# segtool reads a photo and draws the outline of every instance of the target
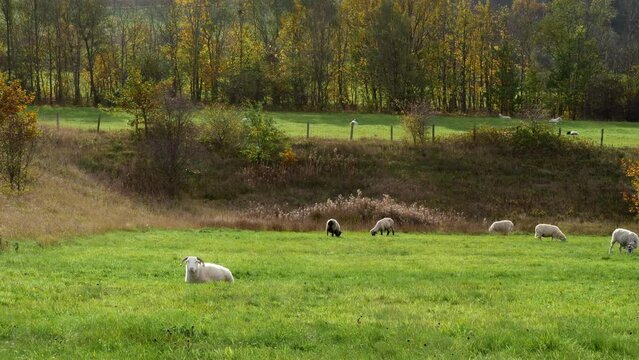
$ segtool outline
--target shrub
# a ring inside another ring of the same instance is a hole
[[[162,92],[161,85],[150,81],[146,81],[138,71],[130,73],[124,87],[118,93],[114,95],[111,101],[128,112],[135,115],[128,125],[133,126],[137,134],[141,121],[146,136],[148,134],[149,122],[156,116],[155,112],[161,107]]]
[[[255,106],[246,111],[244,121],[247,128],[247,134],[244,146],[241,152],[247,160],[254,164],[265,165],[271,165],[279,163],[281,159],[281,154],[287,149],[286,138],[284,133],[276,127],[273,118],[264,114],[260,106]]]
[[[17,81],[6,83],[4,75],[0,74],[0,174],[8,183],[11,190],[22,190],[27,176],[35,148],[36,142],[40,135],[38,127],[36,114],[32,112],[26,112],[26,106],[33,100],[33,96],[25,92]]]
[[[321,220],[335,217],[346,222],[357,223],[365,222],[371,224],[384,217],[391,217],[399,225],[417,225],[431,227],[437,227],[449,222],[462,220],[461,214],[440,211],[416,204],[407,204],[398,202],[388,195],[383,195],[381,199],[375,199],[364,196],[358,189],[356,194],[345,197],[340,195],[335,199],[329,199],[325,202],[317,203],[308,206],[304,206],[290,211],[285,211],[279,208],[257,206],[250,210],[250,214],[261,217],[273,217],[295,221],[300,221],[308,219]]]
[[[631,190],[624,191],[623,196],[624,200],[628,203],[630,213],[635,215],[639,214],[639,160],[622,160],[622,167],[624,168],[626,176],[630,179]]]
[[[420,143],[424,143],[427,125],[430,121],[433,114],[427,102],[411,105],[408,110],[401,118],[402,124],[406,130],[412,137],[414,144]]]
[[[142,191],[152,193],[161,192],[170,196],[175,196],[186,189],[186,181],[192,159],[192,153],[195,143],[195,127],[192,120],[193,112],[192,105],[184,98],[167,96],[163,97],[160,110],[155,111],[150,119],[146,136],[138,138],[137,149],[137,156],[134,166],[135,177],[133,186]]]
[[[245,139],[248,133],[248,125],[242,122],[242,116],[240,112],[223,106],[210,106],[205,109],[201,141],[210,149],[222,153],[231,154],[236,153],[243,148]]]
[[[589,146],[583,142],[563,136],[558,136],[557,130],[549,124],[533,121],[531,122],[523,122],[519,125],[511,128],[499,129],[487,127],[479,128],[475,134],[470,133],[462,136],[468,142],[472,142],[476,145],[488,145],[497,149],[502,153],[520,156],[539,155],[550,155],[569,150],[577,149],[576,143],[579,143],[581,148],[589,148]]]

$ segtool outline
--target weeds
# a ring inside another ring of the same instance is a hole
[[[329,218],[336,218],[345,223],[358,224],[367,224],[372,223],[384,217],[391,217],[399,226],[408,225],[419,225],[426,229],[432,229],[440,227],[447,223],[463,220],[463,215],[452,212],[446,212],[416,204],[407,204],[396,201],[390,196],[385,194],[379,200],[364,196],[359,189],[355,195],[344,196],[340,195],[334,199],[329,199],[323,202],[301,207],[290,211],[284,210],[276,206],[268,206],[258,205],[246,212],[251,216],[258,216],[264,218],[282,219],[288,221],[301,221],[309,219],[317,221],[324,221]]]

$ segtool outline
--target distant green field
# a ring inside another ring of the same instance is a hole
[[[188,231],[115,232],[97,236],[70,239],[53,246],[41,247],[28,241],[3,246],[0,255],[0,359],[73,359],[77,358],[146,359],[172,358],[183,359],[263,359],[286,358],[304,359],[543,358],[598,359],[639,358],[639,345],[636,297],[639,257],[616,253],[607,258],[608,237],[570,236],[567,242],[533,240],[532,235],[484,236],[398,233],[390,238],[346,231],[342,238],[329,238],[321,231],[314,233],[263,232],[209,229]],[[181,259],[189,254],[230,267],[236,278],[235,284],[185,284]]]
[[[370,138],[390,140],[392,124],[393,128],[393,138],[397,140],[405,138],[406,134],[402,126],[399,116],[386,114],[333,113],[269,112],[277,122],[278,126],[291,137],[306,137],[308,124],[310,137],[338,139],[348,139],[350,135],[350,122],[355,118],[358,122],[354,129],[354,139]],[[117,111],[107,111],[84,107],[80,108],[70,107],[53,108],[48,106],[37,107],[40,122],[55,127],[57,113],[59,113],[61,126],[74,127],[86,129],[96,129],[98,116],[101,116],[101,129],[110,130],[128,128],[129,114]],[[601,129],[604,128],[604,144],[614,146],[639,146],[639,123],[594,121],[574,121],[566,120],[555,126],[565,136],[567,130],[577,130],[580,134],[579,138],[600,143]],[[519,125],[522,121],[517,119],[507,120],[491,117],[436,116],[433,120],[435,127],[435,138],[470,131],[475,127],[487,126],[501,128]],[[198,120],[201,114],[196,114]]]

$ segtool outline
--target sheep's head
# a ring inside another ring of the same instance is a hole
[[[376,231],[373,230],[375,229],[371,229],[370,232],[372,236],[375,236],[376,235]]]
[[[203,260],[198,257],[193,256],[189,256],[185,258],[181,261],[186,263],[187,271],[191,273],[195,273],[197,270],[199,265],[203,265],[204,264]]]
[[[634,252],[638,245],[636,241],[630,241],[627,246],[627,250],[629,254],[632,254]]]
[[[339,230],[337,230],[334,232],[335,236],[340,237],[340,235],[343,233]]]

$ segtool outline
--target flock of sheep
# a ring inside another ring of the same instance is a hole
[[[619,251],[626,249],[630,255],[639,245],[639,236],[630,230],[619,228],[613,231],[608,255],[610,255],[615,244],[619,244]],[[535,228],[535,238],[540,239],[543,237],[550,237],[565,241],[566,237],[563,233],[557,226],[548,224],[538,224]],[[501,220],[493,223],[489,228],[489,233],[496,233],[509,234],[513,229],[514,225],[512,221],[508,220]]]
[[[217,264],[204,262],[201,258],[194,256],[187,256],[182,261],[186,266],[185,283],[201,283],[219,281],[234,282],[234,278],[231,272],[228,268]],[[388,236],[391,232],[394,236],[394,221],[390,218],[386,217],[378,221],[374,227],[370,231],[371,235],[375,236],[378,231],[381,235],[385,231]],[[339,223],[334,219],[329,219],[326,224],[327,235],[335,236],[339,237],[342,233]]]
[[[185,282],[190,283],[200,283],[216,281],[221,281],[234,282],[233,276],[230,270],[218,264],[208,263],[204,262],[201,258],[193,256],[188,256],[181,261],[186,263],[186,269]],[[610,255],[615,244],[619,244],[619,251],[626,249],[630,255],[639,245],[639,238],[637,234],[626,229],[618,228],[612,233],[612,237],[608,254]],[[545,237],[566,241],[567,239],[563,232],[556,225],[546,224],[538,224],[535,228],[535,238],[540,240]],[[389,216],[379,220],[370,231],[371,235],[374,236],[378,233],[382,234],[386,231],[386,235],[394,234],[394,222]],[[501,220],[493,222],[488,230],[491,233],[511,234],[515,224],[509,220]],[[340,237],[342,233],[341,227],[337,220],[330,218],[326,224],[326,231],[327,235]]]

